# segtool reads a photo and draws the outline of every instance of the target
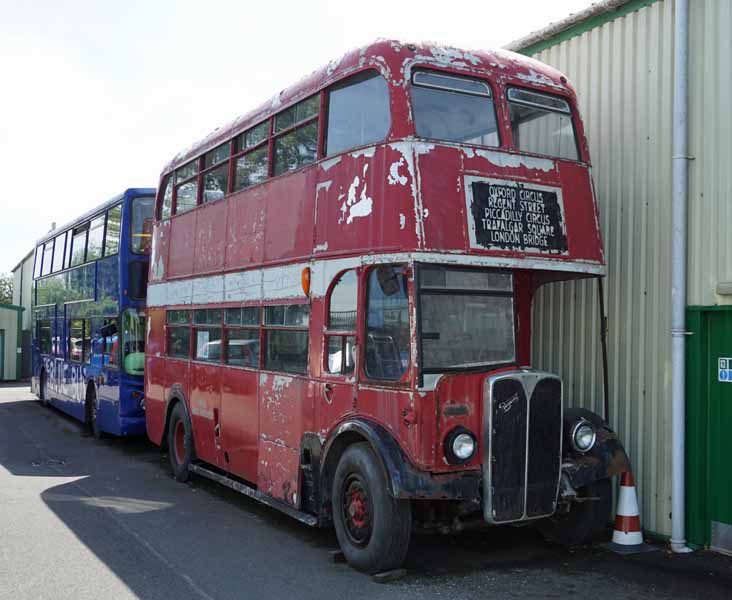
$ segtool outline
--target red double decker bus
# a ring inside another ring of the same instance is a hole
[[[151,440],[167,449],[176,479],[185,480],[193,472],[216,480],[315,526],[333,525],[345,556],[355,568],[373,573],[401,565],[413,530],[459,531],[468,527],[532,521],[551,539],[582,542],[608,523],[610,510],[610,477],[629,466],[621,443],[600,417],[587,411],[563,409],[561,379],[530,368],[532,295],[547,282],[604,275],[604,260],[587,147],[572,87],[559,71],[509,52],[468,52],[452,48],[381,41],[344,55],[177,156],[163,170],[158,193],[149,283],[145,383],[147,429]]]

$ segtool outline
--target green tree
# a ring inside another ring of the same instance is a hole
[[[0,304],[11,304],[12,302],[13,280],[13,276],[8,274],[2,273],[0,276]]]

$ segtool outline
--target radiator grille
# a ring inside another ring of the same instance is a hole
[[[484,450],[484,516],[487,521],[497,523],[518,521],[552,515],[555,509],[561,464],[562,406],[561,381],[554,375],[529,371],[521,371],[488,378],[485,385],[483,446]]]

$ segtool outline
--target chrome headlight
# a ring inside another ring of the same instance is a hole
[[[444,449],[445,455],[449,463],[454,464],[461,464],[467,462],[475,453],[477,444],[475,438],[471,432],[463,427],[457,427],[450,432],[446,437],[444,443]]]
[[[570,438],[574,450],[581,453],[585,453],[592,449],[596,441],[596,432],[594,427],[590,422],[583,419],[577,422],[572,428]]]

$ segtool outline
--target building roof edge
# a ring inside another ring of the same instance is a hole
[[[585,9],[564,18],[528,35],[513,41],[504,46],[505,49],[529,55],[534,54],[548,47],[629,13],[649,5],[659,0],[599,0]]]

